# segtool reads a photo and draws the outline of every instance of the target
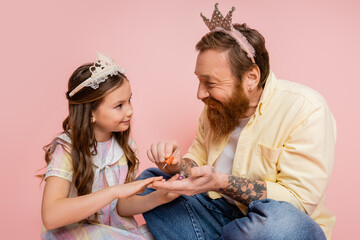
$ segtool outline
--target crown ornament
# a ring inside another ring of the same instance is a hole
[[[90,73],[91,71],[91,76],[80,84],[69,93],[70,98],[71,97],[77,93],[79,91],[85,87],[90,87],[94,89],[98,88],[100,83],[104,82],[110,76],[112,76],[118,74],[118,73],[125,74],[125,69],[115,64],[113,59],[110,57],[97,52],[97,59],[94,63],[89,69]]]
[[[223,32],[231,36],[247,54],[247,55],[251,60],[254,64],[255,62],[254,58],[255,56],[255,51],[254,47],[250,44],[246,37],[239,31],[234,28],[232,24],[232,14],[236,7],[232,7],[230,11],[227,14],[225,18],[224,18],[222,14],[219,10],[218,7],[219,3],[215,3],[215,8],[213,12],[211,20],[207,18],[201,13],[200,14],[204,22],[211,32],[212,31],[218,31]]]
[[[220,4],[216,3],[215,6],[215,8],[213,12],[211,20],[210,20],[203,15],[202,13],[200,14],[203,19],[203,20],[209,29],[211,31],[215,30],[216,27],[220,27],[226,30],[231,31],[232,25],[232,13],[235,9],[235,7],[232,7],[230,11],[228,13],[225,18],[223,16],[221,12],[219,11],[218,6]]]

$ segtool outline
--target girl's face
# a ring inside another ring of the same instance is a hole
[[[126,78],[122,85],[109,93],[105,97],[103,101],[96,110],[92,112],[94,127],[95,137],[98,142],[103,142],[108,140],[112,137],[112,132],[121,132],[126,131],[129,127],[131,118],[133,114],[133,108],[130,100],[132,95],[132,94],[129,82]]]

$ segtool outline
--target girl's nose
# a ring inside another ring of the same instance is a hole
[[[131,103],[130,103],[126,113],[127,116],[131,117],[133,114],[133,107]]]

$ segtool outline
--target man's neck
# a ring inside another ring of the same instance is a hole
[[[259,88],[261,89],[256,89],[255,91],[251,92],[251,95],[249,97],[249,108],[245,115],[245,117],[249,117],[253,115],[254,114],[256,110],[262,94],[263,90],[263,88]]]

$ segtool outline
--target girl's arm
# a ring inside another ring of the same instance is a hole
[[[119,198],[117,204],[117,211],[120,216],[132,216],[138,214],[143,213],[163,204],[167,203],[177,198],[180,194],[171,193],[164,190],[157,190],[147,195],[143,196],[135,195],[125,198]],[[174,181],[178,178],[179,174],[176,174],[171,178],[167,181]],[[166,180],[161,180],[164,181]]]
[[[45,228],[49,230],[80,221],[92,215],[115,199],[118,198],[125,198],[142,191],[145,186],[150,183],[160,178],[151,178],[126,184],[111,186],[96,192],[81,196],[72,198],[68,198],[70,187],[70,181],[58,177],[53,176],[46,179],[46,182],[43,196],[42,207],[42,218]]]

